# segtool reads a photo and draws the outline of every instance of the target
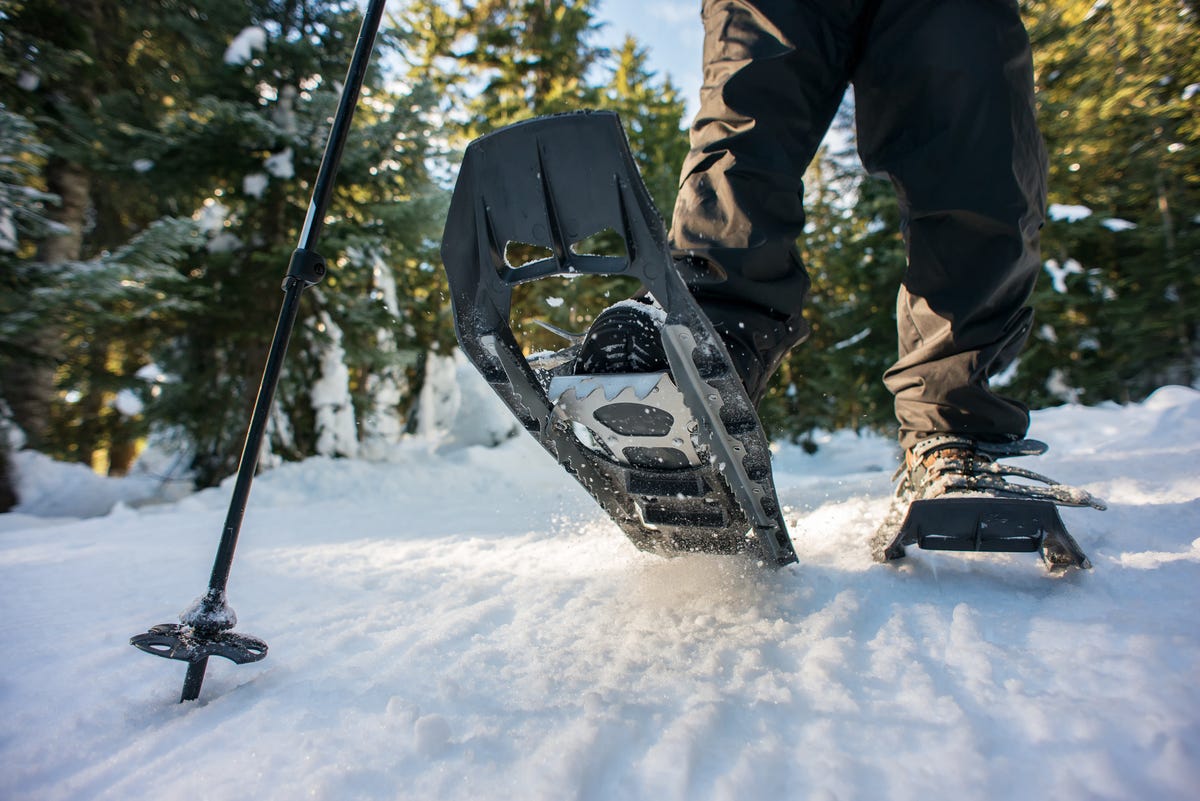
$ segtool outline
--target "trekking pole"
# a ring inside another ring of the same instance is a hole
[[[283,284],[284,298],[249,425],[230,504],[206,593],[180,614],[180,624],[160,624],[130,639],[131,644],[148,653],[189,663],[179,702],[198,699],[210,656],[222,656],[240,665],[265,658],[268,646],[261,639],[232,631],[238,619],[226,599],[226,587],[274,396],[304,289],[319,282],[327,272],[325,261],[315,249],[322,230],[339,164],[383,13],[386,0],[369,0],[329,136],[297,247],[291,257]]]

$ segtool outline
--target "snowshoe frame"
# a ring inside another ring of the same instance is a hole
[[[639,548],[668,554],[688,551],[759,552],[768,565],[783,565],[796,561],[773,483],[768,445],[755,411],[721,341],[676,270],[662,222],[641,179],[616,113],[578,112],[521,122],[475,140],[466,150],[451,202],[442,247],[458,340],[465,353],[523,426],[597,501]],[[513,334],[509,322],[513,287],[542,278],[580,274],[625,275],[639,279],[667,313],[661,335],[673,378],[698,424],[697,436],[709,459],[698,467],[670,470],[643,469],[615,463],[583,445],[555,410],[547,392],[552,371],[530,366]],[[627,257],[577,253],[573,245],[610,228],[623,238]],[[509,242],[547,248],[552,255],[517,267],[504,258]]]

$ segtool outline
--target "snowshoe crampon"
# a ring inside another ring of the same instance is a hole
[[[796,560],[774,488],[768,446],[756,414],[724,346],[675,269],[663,224],[639,175],[615,113],[581,112],[522,122],[483,137],[468,145],[452,199],[442,247],[459,343],[470,360],[522,424],[595,499],[639,548],[668,554],[681,552],[758,553],[766,564],[783,565]],[[660,334],[669,372],[586,376],[572,373],[577,344],[556,353],[527,360],[509,325],[512,294],[517,285],[545,278],[580,274],[629,276],[638,279],[665,311]],[[598,233],[611,231],[622,239],[620,255],[590,254],[579,244]],[[515,242],[543,256],[521,265],[510,264],[505,254]]]

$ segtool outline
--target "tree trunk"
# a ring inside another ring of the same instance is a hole
[[[26,343],[29,358],[12,361],[0,378],[14,422],[26,433],[28,447],[38,449],[46,443],[51,405],[54,399],[55,375],[58,365],[63,360],[61,328],[49,322],[30,336]],[[38,261],[51,265],[80,259],[87,210],[90,202],[90,179],[85,170],[78,165],[57,161],[47,166],[46,177],[49,190],[61,196],[61,205],[49,212],[47,216],[67,227],[67,232],[47,239],[40,247]]]
[[[0,442],[0,514],[10,511],[19,500],[16,496],[13,471],[10,462],[7,442]]]

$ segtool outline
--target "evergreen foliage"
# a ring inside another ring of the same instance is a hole
[[[86,290],[86,281],[60,281],[72,264],[84,264],[116,251],[170,210],[158,205],[133,151],[135,142],[184,83],[182,76],[207,38],[202,7],[189,5],[187,14],[176,13],[175,25],[160,26],[160,14],[181,11],[181,5],[171,0],[134,4],[105,0],[84,4],[64,4],[43,0],[5,1],[0,6],[5,23],[0,41],[4,72],[14,80],[1,83],[0,100],[36,123],[47,152],[38,187],[58,196],[44,211],[53,228],[38,239],[36,252],[24,254],[20,270],[28,287],[52,287],[60,298],[70,285]],[[104,311],[94,322],[85,315],[30,312],[47,308],[35,298],[22,303],[27,352],[4,366],[6,393],[18,422],[26,429],[31,445],[91,464],[98,451],[105,451],[119,472],[133,456],[133,434],[113,406],[117,389],[128,385],[146,350],[145,329],[121,330],[114,341]],[[170,225],[159,228],[145,243],[163,244],[165,232],[185,233]],[[72,308],[98,308],[99,299],[80,297]]]
[[[1165,383],[1196,384],[1200,327],[1200,54],[1200,19],[1193,4],[1172,0],[1089,2],[1026,2],[1036,54],[1040,122],[1050,153],[1050,218],[1043,233],[1043,254],[1048,266],[1034,298],[1039,321],[1013,380],[1012,389],[1038,406],[1067,401],[1138,400]]]
[[[197,480],[209,484],[232,471],[270,340],[280,281],[299,234],[360,20],[356,3],[250,3],[247,25],[229,35],[232,45],[214,68],[224,73],[213,92],[166,116],[159,130],[162,149],[155,162],[177,177],[186,170],[210,238],[204,256],[191,264],[192,292],[205,300],[180,318],[180,331],[160,356],[161,366],[180,380],[166,386],[156,412],[165,423],[176,423],[192,446]],[[422,86],[386,82],[378,67],[368,72],[353,131],[344,154],[320,249],[332,267],[321,287],[307,293],[277,394],[278,416],[290,425],[275,427],[270,445],[288,459],[323,450],[326,444],[344,441],[327,430],[331,420],[355,419],[373,404],[367,392],[370,375],[400,366],[415,366],[420,354],[439,341],[448,342],[430,262],[443,198],[431,183],[425,164],[430,151],[428,122],[424,116],[432,95]],[[416,273],[424,277],[410,295],[411,303],[389,310],[374,291],[379,263],[399,277]],[[398,347],[378,348],[378,332],[394,330]],[[376,63],[397,45],[384,36]],[[238,37],[254,44],[236,53]],[[329,455],[350,454],[339,444]]]
[[[197,483],[212,484],[234,470],[280,300],[279,283],[298,235],[362,12],[354,0],[91,0],[0,0],[0,394],[35,448],[120,472],[151,430],[189,454]],[[470,138],[534,116],[594,107],[618,111],[652,197],[664,213],[672,209],[687,141],[682,130],[684,103],[672,81],[649,70],[646,53],[632,37],[610,50],[598,44],[597,0],[397,0],[372,62],[320,248],[331,267],[328,279],[305,296],[270,427],[272,459],[316,454],[384,456],[416,398],[427,353],[449,351],[454,338],[437,247],[456,155]],[[1070,400],[1138,400],[1163,382],[1197,382],[1200,222],[1200,71],[1196,8],[1183,0],[1023,0],[1035,50],[1040,120],[1051,157],[1051,217],[1042,233],[1046,269],[1033,300],[1039,319],[1021,361],[998,381],[1035,407]],[[812,338],[787,359],[761,408],[773,434],[804,438],[816,429],[893,427],[891,401],[880,378],[895,357],[894,295],[906,264],[896,203],[888,184],[864,176],[850,152],[821,151],[806,180],[808,227],[800,244],[813,279]],[[638,289],[626,278],[526,284],[514,298],[513,327],[530,351],[564,344],[532,320],[581,332],[600,309]],[[588,246],[607,253],[622,247],[612,233],[594,232]],[[538,253],[531,246],[508,254],[517,263]],[[845,113],[838,142],[854,142]]]
[[[422,72],[436,67],[444,94],[461,99],[461,131],[457,145],[508,124],[544,115],[598,107],[620,113],[634,154],[659,209],[673,208],[679,167],[688,148],[681,130],[685,102],[669,79],[659,79],[647,66],[645,52],[629,37],[615,54],[593,43],[598,30],[595,0],[485,0],[448,4],[432,2],[416,4],[407,25],[420,36],[421,45],[413,61]],[[518,287],[514,293],[511,319],[514,332],[529,351],[563,347],[564,341],[533,323],[541,319],[567,331],[582,332],[601,309],[636,292],[641,287],[635,280],[621,277],[590,277],[586,280],[547,279]],[[623,246],[611,232],[592,232],[586,243],[595,253],[620,254]],[[506,257],[516,265],[545,256],[548,243],[526,243],[528,247],[509,247]]]
[[[1139,400],[1164,383],[1196,384],[1200,319],[1200,144],[1197,140],[1200,67],[1196,8],[1178,0],[1031,1],[1022,3],[1034,48],[1040,124],[1050,155],[1050,212],[1042,240],[1045,269],[1031,301],[1036,313],[1034,332],[1017,363],[991,383],[1037,408],[1067,401]],[[888,185],[865,177],[846,153],[824,152],[808,173],[808,229],[801,243],[814,284],[808,316],[814,330],[811,339],[789,356],[762,408],[763,420],[776,434],[802,437],[815,428],[869,427],[886,432],[894,427],[890,400],[880,378],[895,357],[894,294],[904,270],[904,254],[895,202]],[[844,113],[838,123],[847,136],[850,128]]]

